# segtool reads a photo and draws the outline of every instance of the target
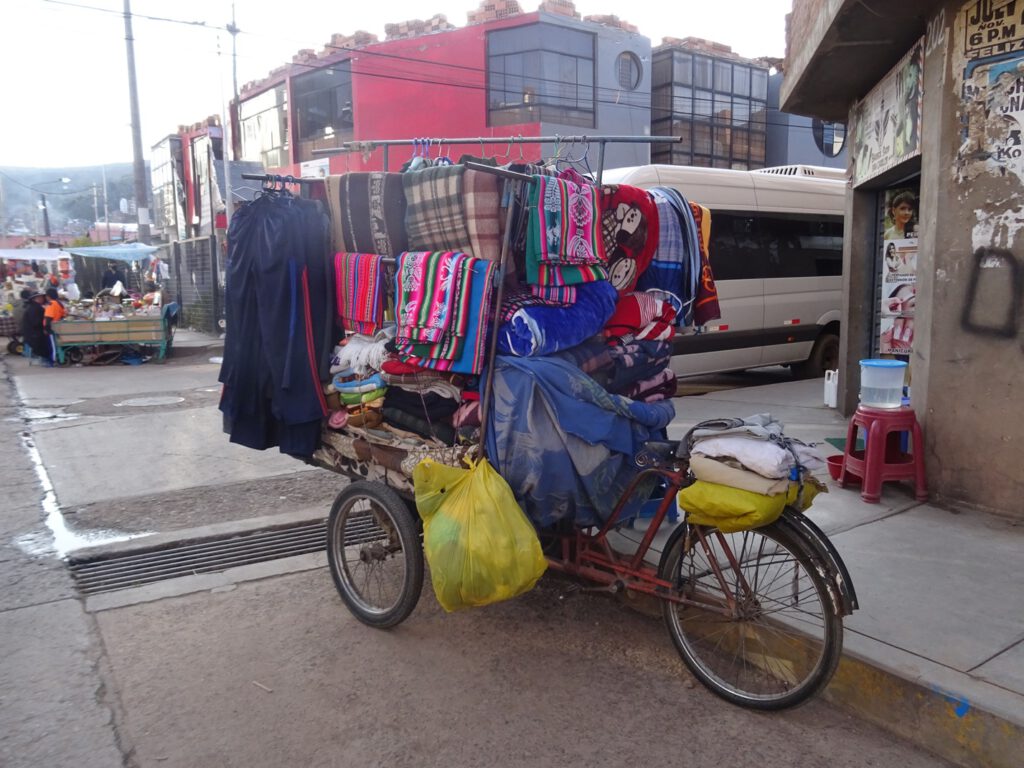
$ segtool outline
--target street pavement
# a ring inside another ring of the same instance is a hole
[[[0,568],[9,587],[0,603],[0,766],[104,766],[567,765],[612,765],[683,760],[691,764],[893,766],[967,765],[1017,766],[1024,713],[1024,599],[1015,584],[1024,554],[1019,527],[1000,518],[914,502],[912,495],[888,484],[880,505],[862,504],[856,491],[835,488],[816,502],[812,515],[829,533],[850,567],[863,607],[846,621],[846,656],[825,696],[795,711],[768,716],[737,709],[706,692],[684,669],[659,621],[605,596],[577,595],[564,601],[565,583],[548,577],[528,596],[487,609],[448,615],[439,610],[428,585],[413,617],[392,632],[370,630],[352,619],[338,598],[319,553],[81,599],[58,556],[92,545],[124,550],[145,542],[266,525],[272,520],[321,519],[343,480],[273,452],[260,453],[230,445],[220,430],[215,343],[186,337],[170,363],[135,367],[42,369],[8,357],[3,362],[14,382],[3,419],[8,501],[0,521],[4,537]],[[701,418],[769,410],[787,424],[787,433],[813,441],[845,435],[845,420],[820,404],[821,381],[783,383],[677,399],[676,437]],[[37,446],[43,473],[31,463],[31,446]],[[41,481],[54,484],[49,508]]]

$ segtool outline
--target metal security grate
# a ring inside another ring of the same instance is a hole
[[[299,555],[326,551],[326,521],[319,520],[291,526],[230,535],[198,541],[176,543],[154,550],[108,555],[101,558],[78,560],[71,558],[68,565],[81,592],[88,595],[135,587],[177,577],[220,572],[230,568]],[[350,538],[362,540],[378,537],[382,532],[371,517],[360,529],[350,532]],[[360,543],[352,539],[345,544]]]

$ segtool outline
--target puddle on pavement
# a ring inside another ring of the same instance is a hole
[[[24,408],[21,410],[22,418],[32,421],[42,421],[46,420],[53,421],[59,421],[72,420],[80,418],[80,414],[68,414],[36,408]]]
[[[46,517],[45,522],[50,531],[50,535],[40,532],[25,534],[14,539],[14,544],[30,556],[55,554],[59,557],[63,557],[75,550],[87,547],[122,542],[145,536],[151,535],[151,532],[129,534],[106,530],[78,532],[72,530],[68,527],[58,504],[54,489],[35,443],[27,433],[23,433],[21,438],[41,484],[44,494],[41,504]]]
[[[138,407],[155,406],[174,405],[184,402],[185,398],[178,396],[153,396],[149,397],[144,397],[128,399],[118,403],[114,403],[114,407]]]

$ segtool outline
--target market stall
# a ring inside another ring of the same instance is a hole
[[[834,671],[841,645],[841,618],[857,606],[847,572],[824,536],[801,513],[819,488],[806,471],[815,459],[769,418],[710,423],[683,442],[666,440],[677,382],[669,365],[671,337],[693,319],[690,305],[715,296],[709,253],[710,213],[699,205],[623,185],[600,185],[569,167],[465,162],[397,173],[351,173],[305,184],[301,199],[273,183],[232,217],[227,268],[227,321],[220,406],[231,441],[260,451],[272,447],[352,478],[331,509],[327,547],[332,576],[344,603],[361,622],[390,627],[408,618],[420,594],[425,549],[436,596],[447,611],[492,603],[529,590],[547,566],[573,575],[602,590],[648,594],[663,600],[670,633],[688,666],[713,691],[734,702],[767,710],[795,705],[821,689]],[[713,653],[689,619],[697,608],[735,636],[737,654],[749,647],[780,661],[779,669],[758,670],[744,661],[743,679],[714,669]],[[730,440],[759,445],[769,456],[760,473],[728,464]],[[673,531],[655,569],[645,559],[659,526],[672,522],[687,491],[686,524]],[[644,519],[646,531],[634,554],[618,555],[609,538]],[[779,616],[790,610],[801,631],[756,614],[770,600]],[[726,449],[702,442],[707,461],[689,461],[697,441],[724,436]],[[771,590],[781,572],[796,605]]]

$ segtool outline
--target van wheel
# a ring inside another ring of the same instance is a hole
[[[840,340],[838,335],[831,333],[823,333],[817,339],[807,360],[801,363],[793,365],[793,373],[800,378],[819,378],[824,377],[826,371],[838,368],[839,348]]]

